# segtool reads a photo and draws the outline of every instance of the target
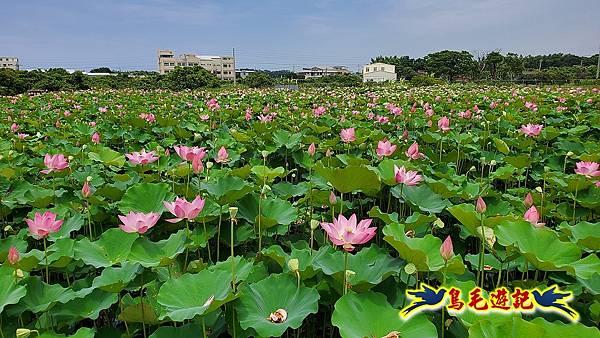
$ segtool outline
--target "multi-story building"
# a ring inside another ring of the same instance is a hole
[[[365,65],[362,72],[363,78],[363,82],[373,82],[396,81],[397,79],[397,75],[395,71],[395,66],[393,65],[382,63],[372,63],[374,64]]]
[[[305,79],[314,78],[325,77],[323,76],[340,75],[349,74],[350,72],[346,67],[342,66],[317,66],[319,67],[304,68],[296,73],[300,75],[304,76]]]
[[[158,50],[158,58],[159,74],[165,74],[177,67],[181,67],[200,66],[211,72],[222,80],[235,80],[235,59],[231,56],[210,56],[190,54],[184,54],[177,56],[170,50]]]
[[[19,61],[17,57],[12,57],[0,56],[0,68],[7,68],[17,70],[19,70]]]

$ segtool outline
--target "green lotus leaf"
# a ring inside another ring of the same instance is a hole
[[[53,190],[37,186],[34,185],[28,182],[14,182],[11,191],[6,196],[2,198],[2,203],[12,209],[17,205],[32,205],[36,207],[43,208],[47,206],[51,201],[52,197],[54,194]]]
[[[339,330],[341,337],[348,338],[379,337],[383,337],[395,331],[398,332],[400,337],[437,337],[437,332],[436,327],[423,315],[416,315],[407,320],[402,319],[399,314],[399,310],[395,309],[388,303],[386,298],[383,294],[370,291],[365,293],[357,294],[352,292],[345,295],[338,300],[335,305],[331,321]]]
[[[455,256],[445,264],[444,260],[439,252],[442,242],[439,238],[428,234],[421,238],[408,238],[405,233],[405,227],[401,224],[393,223],[383,227],[384,240],[393,246],[398,252],[400,257],[408,262],[412,263],[416,266],[418,271],[437,271],[442,270],[446,266],[445,271],[460,274],[464,273],[464,264],[460,256]]]
[[[224,271],[215,271],[203,270],[196,274],[185,274],[178,278],[170,279],[161,286],[158,294],[157,301],[163,308],[158,319],[162,320],[168,317],[174,321],[181,321],[194,318],[197,315],[202,315],[215,310],[223,304],[227,303],[238,297],[232,293],[231,284],[231,273]]]
[[[48,247],[48,264],[54,267],[63,268],[67,266],[72,260],[74,256],[74,249],[76,241],[72,239],[68,238],[64,238],[58,239],[55,243]],[[42,259],[38,264],[45,265],[45,259]]]
[[[108,267],[126,260],[130,253],[132,245],[139,236],[135,233],[127,233],[118,228],[112,228],[105,231],[97,241],[91,242],[87,238],[83,238],[75,244],[75,257],[82,260],[87,264],[97,268],[102,267]]]
[[[272,169],[266,166],[262,165],[252,166],[251,172],[257,176],[261,182],[263,181],[267,182],[271,182],[276,178],[285,176],[285,170],[283,167],[279,167]]]
[[[63,224],[58,232],[52,233],[48,236],[48,241],[55,241],[59,239],[65,238],[69,238],[71,232],[80,230],[84,223],[84,219],[82,213],[75,213],[64,220]]]
[[[509,317],[501,321],[496,320],[484,319],[474,324],[469,330],[469,337],[479,338],[496,337],[505,336],[507,332],[518,333],[518,336],[532,338],[559,337],[596,337],[600,336],[600,331],[594,327],[588,327],[580,323],[573,323],[567,324],[559,321],[553,322],[549,322],[540,316],[530,321],[517,317]]]
[[[118,316],[119,320],[125,321],[131,323],[143,323],[153,325],[159,324],[160,322],[156,313],[153,307],[145,302],[137,302],[137,303],[124,307],[122,311]]]
[[[3,272],[0,276],[0,313],[3,313],[4,308],[8,305],[17,304],[26,294],[27,290],[25,286],[21,286],[16,284],[15,279],[13,275],[13,270],[14,269],[10,268],[2,271]],[[3,273],[6,271],[8,273]]]
[[[170,326],[162,326],[155,330],[148,338],[181,338],[196,337],[203,338],[205,337],[203,333],[202,326],[194,323],[188,324],[176,327]]]
[[[246,259],[241,256],[234,256],[235,270],[235,277],[236,283],[246,280],[252,271],[253,270],[253,266],[252,262]],[[229,280],[233,279],[232,278],[232,261],[231,256],[224,261],[219,262],[214,265],[210,266],[207,270],[211,271],[226,272],[229,276]]]
[[[124,262],[121,267],[108,267],[102,270],[101,275],[93,279],[92,287],[100,289],[107,292],[119,292],[125,288],[129,282],[133,280],[140,271],[140,264]]]
[[[237,176],[226,176],[218,179],[214,182],[208,183],[205,182],[201,183],[201,188],[207,191],[211,195],[215,197],[220,205],[230,204],[240,199],[253,190],[253,186]]]
[[[240,325],[244,329],[252,328],[261,336],[280,336],[289,328],[296,329],[300,327],[304,319],[311,313],[317,313],[318,307],[319,293],[315,289],[302,286],[298,287],[296,279],[286,274],[280,274],[270,276],[262,281],[244,286],[241,290],[242,295],[236,302],[236,309]],[[287,319],[280,323],[274,323],[269,320],[270,314],[280,309],[287,311]]]
[[[128,259],[129,261],[138,263],[145,267],[150,267],[165,266],[171,264],[177,255],[181,254],[185,250],[186,236],[186,230],[182,229],[175,233],[171,234],[168,239],[165,239],[154,243],[144,236],[137,238],[133,244],[132,244]]]
[[[494,138],[494,143],[497,150],[506,155],[509,154],[510,150],[510,149],[506,143],[502,140],[498,138]]]
[[[119,167],[123,166],[125,162],[125,157],[124,155],[109,148],[105,147],[100,147],[92,152],[88,152],[88,157],[93,160],[107,165]]]
[[[317,251],[313,250],[311,252],[310,248],[305,248],[301,249],[293,247],[290,254],[288,254],[278,245],[274,245],[270,247],[262,250],[262,254],[266,257],[268,257],[275,261],[284,271],[291,272],[288,265],[290,259],[298,259],[298,270],[300,273],[302,279],[307,279],[315,276],[320,268],[314,265],[315,261],[319,260],[321,256],[330,254],[333,252],[326,246]]]
[[[277,129],[273,134],[273,140],[278,147],[284,146],[288,149],[292,149],[300,144],[302,137],[302,133],[291,133],[283,129]]]
[[[525,220],[518,220],[516,221],[507,221],[499,224],[495,231],[498,243],[504,246],[514,246],[538,269],[545,271],[567,271],[572,269],[570,266],[581,258],[581,251],[576,244],[561,241],[554,231],[545,227],[539,228],[535,227]],[[552,247],[552,251],[547,249]]]
[[[171,193],[169,185],[165,183],[139,183],[129,188],[123,196],[118,206],[121,213],[126,214],[131,211],[148,213],[151,212],[155,212],[162,213],[165,209],[162,201],[170,201],[174,198],[174,194]]]
[[[380,191],[381,185],[377,172],[366,166],[348,166],[344,168],[334,168],[324,167],[318,164],[315,168],[316,173],[322,176],[338,191],[342,193],[358,192],[362,192],[369,196],[374,196]]]
[[[264,198],[259,206],[259,199],[255,194],[250,194],[239,201],[239,217],[240,217],[257,226],[260,217],[261,225],[261,229],[269,228],[279,224],[284,225],[288,225],[297,219],[297,209],[289,202],[281,199],[273,198]],[[259,216],[259,208],[260,206],[261,212]]]
[[[442,198],[431,190],[427,185],[422,184],[417,186],[406,186],[396,185],[391,190],[392,194],[397,198],[401,198],[400,191],[402,195],[402,198],[418,208],[422,211],[432,213],[439,213],[447,207],[453,205],[447,200]]]
[[[63,338],[67,337],[72,338],[94,338],[95,334],[95,330],[90,328],[82,327],[77,330],[75,334],[67,336],[67,335],[55,333],[48,331],[42,333],[38,336],[36,337],[43,338]]]
[[[600,223],[592,223],[584,221],[580,222],[573,226],[568,226],[563,229],[568,231],[572,237],[574,242],[580,246],[588,249],[595,250],[600,250],[600,234],[598,231],[600,228]]]
[[[290,197],[296,197],[304,195],[308,192],[309,188],[308,184],[304,182],[298,184],[294,184],[289,182],[282,181],[272,186],[273,191],[280,197],[287,199]]]
[[[9,314],[19,314],[26,310],[36,313],[45,311],[56,303],[65,303],[75,298],[76,294],[71,288],[64,288],[58,284],[47,284],[40,279],[38,276],[28,278],[26,286],[27,288],[27,294],[22,298],[18,304],[14,306],[9,310]]]
[[[370,247],[362,248],[355,254],[348,254],[348,269],[356,273],[348,279],[348,283],[352,285],[352,290],[361,291],[367,290],[383,281],[390,276],[396,275],[402,266],[402,262],[398,259],[390,256],[387,251],[372,244]],[[344,265],[344,252],[340,250],[336,250],[329,246],[325,246],[318,251],[321,253],[314,258],[314,268],[322,270],[324,274],[333,276],[339,283],[339,292],[342,288]]]
[[[118,301],[118,297],[117,293],[111,293],[96,289],[84,297],[72,299],[68,302],[54,306],[49,312],[43,314],[38,322],[41,326],[52,327],[52,321],[57,322],[79,321],[80,320],[87,319],[96,320],[100,316],[100,312],[109,308]]]

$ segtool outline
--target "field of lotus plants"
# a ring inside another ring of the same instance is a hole
[[[302,89],[298,91],[231,89],[201,92],[139,91],[134,90],[66,92],[0,98],[0,221],[0,338],[7,337],[370,337],[599,337],[600,307],[600,91],[596,88],[554,87],[492,87],[463,85],[414,88],[397,86],[345,89]]]

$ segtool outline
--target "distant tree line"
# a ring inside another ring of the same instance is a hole
[[[415,59],[405,56],[376,56],[370,62],[382,62],[395,65],[398,78],[408,80],[415,85],[430,85],[446,81],[502,80],[513,81],[570,81],[576,79],[590,79],[595,78],[597,55],[588,57],[562,53],[545,55],[525,56],[509,53],[503,54],[497,51],[485,52],[475,52],[443,50]],[[115,72],[106,67],[93,69],[89,73],[99,73],[108,75],[88,76],[80,72],[70,73],[61,68],[45,70],[19,71],[8,69],[0,69],[0,95],[14,95],[34,90],[49,91],[72,90],[83,90],[91,88],[134,89],[166,89],[177,90],[207,88],[213,88],[228,84],[200,66],[194,67],[178,67],[164,75],[147,71]],[[272,86],[276,83],[287,83],[302,78],[297,73],[287,70],[277,71],[257,71],[240,80],[241,85],[258,88]],[[302,85],[325,86],[356,86],[361,84],[361,77],[355,74],[349,74],[304,80]]]
[[[381,62],[395,65],[398,78],[410,80],[416,76],[429,76],[451,81],[494,80],[522,81],[531,80],[547,81],[556,80],[590,79],[595,77],[596,66],[598,55],[587,57],[561,53],[545,55],[525,56],[509,53],[503,54],[498,51],[485,52],[477,51],[472,54],[466,51],[455,51],[445,50],[426,55],[422,58],[413,59],[408,56],[379,56],[372,58],[370,62]]]

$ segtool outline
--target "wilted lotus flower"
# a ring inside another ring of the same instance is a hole
[[[600,169],[599,171],[600,164],[596,162],[589,162],[581,161],[577,163],[576,162],[576,166],[575,173],[578,174],[586,176],[588,178],[600,176]]]
[[[18,251],[15,246],[10,246],[8,254],[7,259],[9,263],[10,264],[14,266],[20,260],[20,256]]]
[[[100,143],[101,139],[100,134],[97,132],[96,132],[92,135],[91,139],[93,143],[98,144]]]
[[[205,204],[205,200],[198,196],[191,202],[189,202],[184,198],[179,198],[178,196],[174,202],[168,202],[164,201],[163,204],[171,213],[177,217],[173,219],[167,219],[168,222],[175,223],[185,219],[191,220],[195,219],[202,210]]]
[[[355,131],[355,129],[353,128],[349,128],[345,129],[342,129],[340,132],[340,136],[342,140],[344,143],[348,143],[352,142],[356,140]]]
[[[125,155],[128,159],[131,164],[134,165],[145,165],[157,161],[160,157],[156,156],[154,151],[147,152],[143,148],[141,152],[134,152],[126,154]]]
[[[37,238],[45,238],[50,234],[59,231],[64,221],[62,220],[56,220],[57,214],[47,211],[42,214],[36,212],[33,219],[27,219],[25,220],[28,225],[30,233]]]
[[[447,236],[447,237],[440,247],[440,253],[443,259],[446,261],[450,260],[454,255],[452,241],[450,236]]]
[[[543,129],[543,125],[533,124],[529,124],[525,125],[522,125],[520,129],[521,132],[527,136],[532,137],[536,137],[540,134],[542,129]]]
[[[219,150],[215,159],[215,162],[218,163],[227,163],[229,160],[229,156],[227,151],[225,147],[222,146]]]
[[[380,159],[386,156],[388,156],[392,155],[395,151],[397,147],[397,146],[392,144],[391,142],[386,139],[385,139],[378,142],[378,146],[377,147],[376,152]]]
[[[287,311],[283,309],[277,309],[277,310],[271,313],[268,318],[272,323],[283,323],[287,318]]]
[[[528,221],[533,225],[536,227],[542,227],[546,224],[544,223],[538,223],[540,216],[536,207],[535,206],[531,206],[531,208],[526,211],[524,215],[524,219]]]
[[[67,160],[63,154],[56,154],[54,155],[46,154],[44,158],[44,162],[45,166],[49,169],[43,170],[41,170],[41,173],[48,174],[54,171],[61,171],[67,168],[69,165]]]
[[[449,131],[451,128],[449,127],[450,123],[449,118],[445,116],[438,121],[438,128],[443,132]]]
[[[160,217],[160,214],[152,212],[150,213],[139,213],[131,211],[125,216],[120,214],[118,217],[123,223],[118,226],[125,232],[130,233],[136,233],[143,234],[146,232],[156,224]]]
[[[417,142],[413,142],[413,144],[409,147],[405,153],[406,156],[410,159],[416,160],[424,157],[424,154],[419,152],[419,146]]]
[[[321,225],[334,245],[341,245],[345,250],[349,252],[354,250],[354,245],[366,243],[375,236],[376,230],[378,228],[373,227],[369,227],[372,221],[371,219],[364,219],[357,223],[357,218],[354,213],[348,220],[341,213],[337,219],[334,218],[332,223],[321,222]]]
[[[406,171],[405,167],[403,166],[399,168],[395,165],[394,166],[394,170],[396,183],[399,183],[404,184],[408,186],[412,186],[416,185],[420,182],[422,178],[420,174],[419,176],[416,171]]]

